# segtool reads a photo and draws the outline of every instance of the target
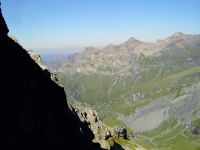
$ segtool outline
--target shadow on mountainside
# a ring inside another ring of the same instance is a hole
[[[66,99],[66,96],[63,89],[53,82],[47,74],[32,60],[27,52],[21,46],[6,35],[5,34],[2,26],[7,25],[1,22],[3,17],[1,14],[0,33],[0,51],[1,55],[0,62],[1,69],[0,78],[0,149],[34,150],[38,149],[47,150],[65,150],[69,149],[78,150],[100,149],[99,144],[93,144],[92,140],[94,136],[90,129],[79,120],[77,115],[69,109]]]
[[[111,150],[126,150],[120,146],[122,145],[118,145],[120,144],[114,142],[113,146],[112,146]]]

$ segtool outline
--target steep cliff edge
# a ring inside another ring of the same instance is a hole
[[[0,62],[1,66],[0,83],[0,96],[1,94],[0,103],[0,149],[16,149],[25,150],[39,149],[48,150],[87,149],[100,149],[99,144],[91,143],[94,136],[89,128],[79,120],[77,115],[70,110],[67,103],[65,94],[63,89],[51,80],[50,76],[44,71],[33,61],[28,53],[17,43],[5,34],[0,37],[0,43],[1,57]]]
[[[81,122],[90,128],[94,135],[94,137],[92,141],[95,143],[99,143],[102,149],[106,149],[110,150],[115,149],[123,149],[123,148],[127,149],[131,148],[136,149],[140,148],[140,150],[144,149],[143,148],[135,143],[135,142],[129,140],[127,136],[127,131],[125,127],[118,126],[112,127],[107,126],[103,121],[101,117],[100,117],[95,109],[88,105],[80,103],[81,102],[75,101],[69,101],[68,103],[69,107],[73,113],[77,114]],[[52,80],[56,83],[59,84],[59,78],[57,78],[57,74],[49,72],[47,67],[41,62],[41,58],[40,55],[35,52],[31,50],[27,51],[30,56],[46,73],[50,75]],[[120,141],[120,144],[116,143]],[[127,142],[129,146],[127,148]]]

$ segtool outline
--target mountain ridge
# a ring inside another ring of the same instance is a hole
[[[179,32],[170,36],[159,42],[153,43],[148,43],[139,41],[134,38],[131,38],[127,41],[126,41],[119,45],[109,45],[101,49],[93,47],[88,47],[85,51],[75,54],[71,56],[67,59],[59,66],[56,68],[64,68],[58,71],[62,71],[65,67],[66,70],[70,69],[71,72],[81,72],[90,73],[94,72],[99,71],[103,73],[108,72],[106,68],[113,68],[115,72],[120,71],[124,65],[126,74],[132,69],[132,65],[137,63],[136,61],[143,55],[146,57],[153,57],[173,55],[185,55],[185,53],[188,53],[186,49],[191,47],[198,46],[200,35],[187,35]]]

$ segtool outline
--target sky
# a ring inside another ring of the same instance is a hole
[[[24,48],[35,50],[41,53],[63,53],[74,52],[89,46],[102,47],[111,44],[119,44],[129,39],[130,37],[134,37],[142,41],[153,42],[158,39],[162,39],[178,31],[188,34],[200,34],[200,0],[2,0],[2,9],[4,17],[10,30],[9,34],[15,36]]]

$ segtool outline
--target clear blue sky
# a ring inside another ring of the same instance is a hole
[[[58,50],[72,48],[76,48],[90,46],[104,46],[111,43],[116,44],[120,43],[131,37],[135,37],[140,40],[147,41],[154,41],[159,38],[163,38],[177,31],[192,34],[200,34],[200,0],[2,0],[2,5],[3,13],[10,30],[10,34],[15,36],[26,49],[35,49],[43,52],[47,52],[43,49],[48,49],[52,52],[56,49]]]

